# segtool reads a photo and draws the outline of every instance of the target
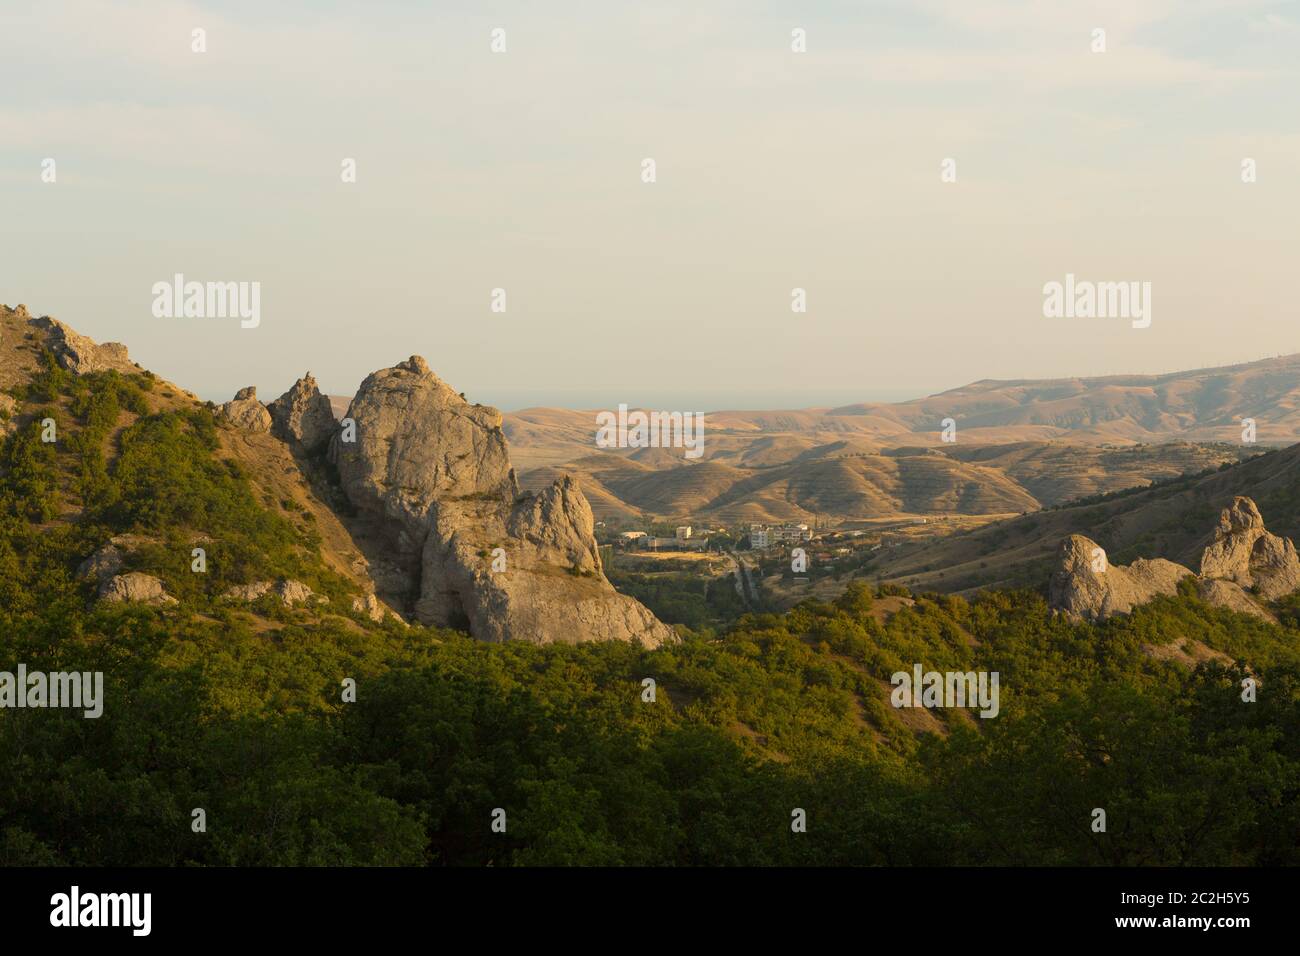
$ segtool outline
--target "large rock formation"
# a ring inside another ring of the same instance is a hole
[[[1224,512],[1202,555],[1197,583],[1200,597],[1208,603],[1274,621],[1274,617],[1258,600],[1272,600],[1300,590],[1300,560],[1291,541],[1269,533],[1253,500],[1239,495]],[[1175,594],[1179,580],[1193,574],[1192,570],[1162,559],[1138,560],[1126,567],[1107,564],[1101,549],[1089,538],[1072,534],[1061,545],[1058,567],[1049,583],[1049,605],[1070,615],[1096,621],[1127,611],[1160,595]]]
[[[1221,514],[1219,524],[1203,554],[1200,571],[1203,578],[1230,581],[1245,589],[1253,589],[1256,594],[1267,600],[1274,600],[1300,589],[1300,559],[1292,542],[1268,532],[1258,508],[1250,498],[1239,496]]]
[[[267,407],[272,419],[272,433],[309,455],[318,451],[327,445],[337,426],[328,398],[321,393],[313,376],[309,373],[295,383],[291,388]]]
[[[256,397],[256,387],[250,386],[239,390],[232,401],[224,403],[221,407],[221,414],[235,426],[254,432],[263,432],[271,430],[272,415]]]
[[[1103,619],[1118,613],[1126,613],[1158,596],[1175,594],[1179,581],[1193,574],[1188,568],[1163,559],[1148,560],[1140,559],[1126,567],[1109,564],[1102,549],[1093,541],[1081,535],[1071,535],[1063,541],[1059,554],[1060,565],[1049,582],[1049,605],[1071,615],[1091,620]]]
[[[334,435],[329,449],[345,495],[360,514],[379,528],[406,594],[392,594],[394,581],[377,581],[390,600],[408,605],[421,623],[463,627],[487,641],[526,640],[538,643],[636,639],[651,647],[674,638],[674,632],[639,603],[617,592],[602,574],[589,505],[572,479],[563,479],[537,494],[522,494],[510,462],[498,410],[469,403],[434,375],[422,358],[415,356],[395,367],[375,372],[362,383],[347,412],[356,425],[353,442],[346,431]]]

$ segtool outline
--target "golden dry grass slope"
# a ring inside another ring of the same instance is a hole
[[[845,441],[848,451],[872,451],[887,447],[939,445],[943,419],[954,418],[963,446],[1062,440],[1092,445],[1169,442],[1240,442],[1242,418],[1255,419],[1261,443],[1290,444],[1300,440],[1300,354],[1229,366],[1162,374],[1040,380],[980,381],[928,397],[901,403],[867,403],[786,411],[706,411],[705,457],[752,465],[777,463],[819,447]],[[505,428],[519,470],[572,460],[588,454],[594,447],[595,411],[532,407],[505,415]]]

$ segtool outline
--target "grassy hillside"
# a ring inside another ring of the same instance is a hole
[[[1112,494],[997,523],[929,545],[884,554],[866,569],[871,578],[906,582],[910,585],[947,591],[963,591],[978,587],[1039,586],[1045,582],[1059,541],[1076,532],[1101,543],[1114,563],[1128,563],[1139,557],[1164,557],[1197,569],[1201,552],[1222,511],[1238,494],[1254,498],[1270,531],[1291,538],[1300,537],[1300,445],[1286,449],[1270,451],[1237,465],[1222,467],[1212,474],[1174,479],[1153,487]]]

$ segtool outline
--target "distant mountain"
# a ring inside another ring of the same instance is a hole
[[[944,418],[956,421],[958,445],[1059,441],[1087,444],[1126,444],[1177,441],[1239,443],[1244,418],[1254,419],[1260,443],[1282,445],[1300,441],[1300,354],[1237,365],[1164,374],[1042,380],[984,381],[904,403],[870,403],[787,411],[706,411],[705,458],[745,465],[780,463],[822,446],[844,441],[847,451],[875,451],[890,447],[939,445]],[[578,459],[594,452],[595,412],[534,407],[505,415],[504,427],[520,470]]]
[[[860,404],[828,410],[826,418],[860,417],[895,421],[901,426],[924,433],[938,431],[941,418],[952,417],[968,438],[995,436],[1005,441],[1005,432],[1029,430],[1034,438],[1063,438],[1100,442],[1152,442],[1172,439],[1239,441],[1243,417],[1256,420],[1260,441],[1288,443],[1300,440],[1300,354],[1237,365],[1150,376],[1116,376],[1054,380],[982,381],[927,398],[896,405]]]

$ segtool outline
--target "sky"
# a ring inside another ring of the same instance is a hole
[[[1167,372],[1300,352],[1296,283],[1300,230],[1300,3],[1271,0],[959,0],[559,2],[135,2],[2,0],[0,76],[0,301],[58,317],[96,340],[126,342],[135,361],[214,401],[252,383],[268,401],[310,369],[326,392],[349,395],[367,374],[416,354],[469,399],[502,407],[643,405],[682,410],[800,407],[916,397],[981,379]],[[260,283],[260,325],[243,329],[238,319],[155,316],[153,287],[179,273],[191,281]],[[1077,280],[1151,282],[1151,325],[1137,329],[1125,318],[1045,317],[1044,284]],[[794,288],[806,290],[806,312],[791,311]],[[493,289],[505,289],[505,312],[492,311]],[[492,51],[493,30],[504,30],[505,52]],[[1242,182],[1245,159],[1255,162],[1255,182]]]

